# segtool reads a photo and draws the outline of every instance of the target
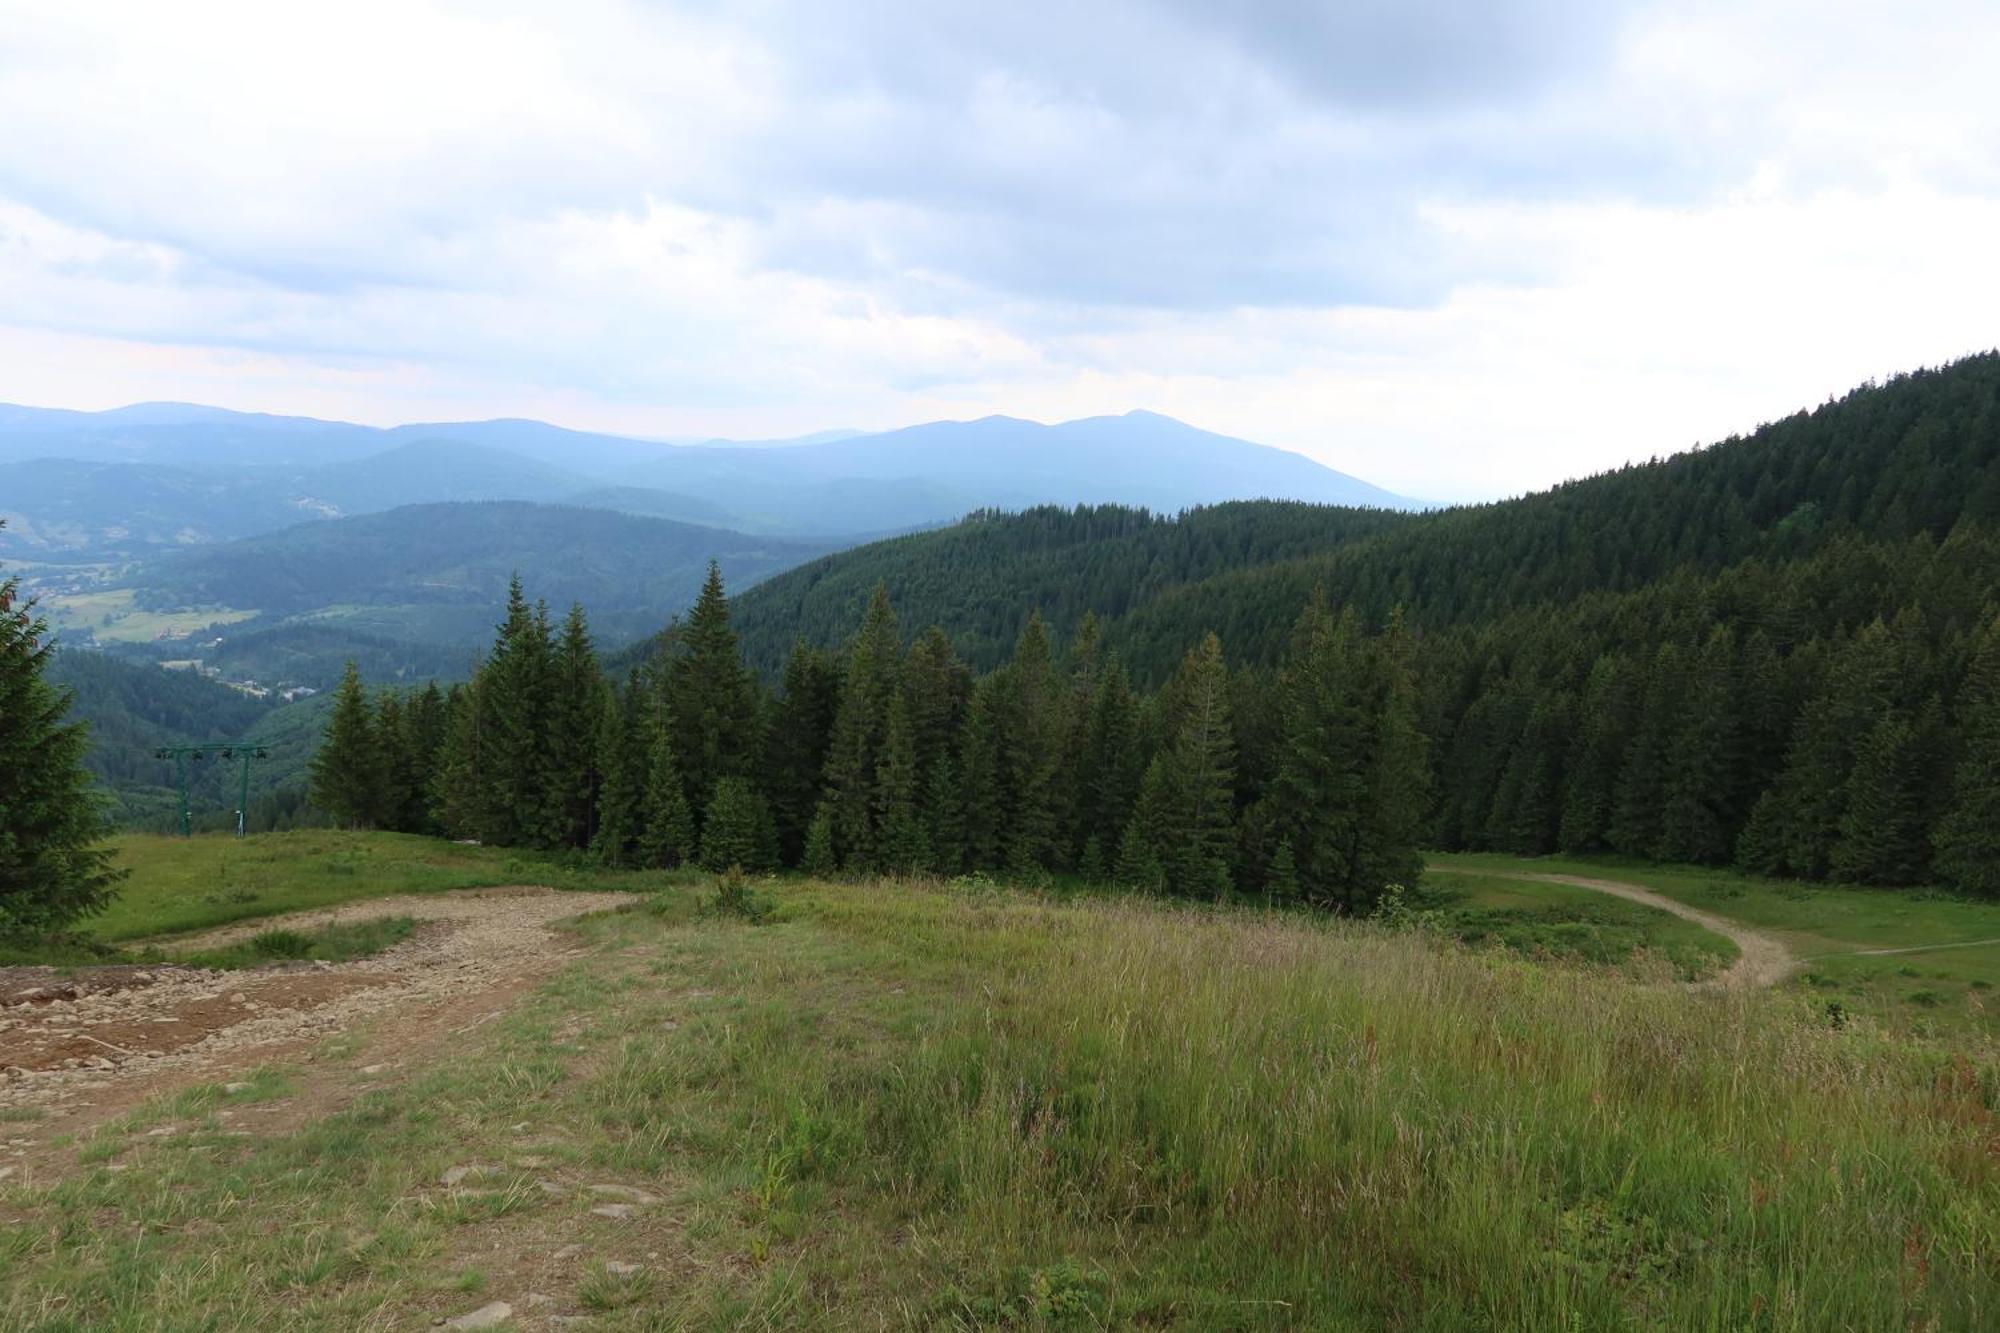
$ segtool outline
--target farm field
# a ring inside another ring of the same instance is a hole
[[[98,640],[110,642],[150,642],[158,639],[183,637],[214,625],[227,625],[253,618],[257,612],[223,607],[166,611],[147,610],[136,606],[136,590],[128,587],[79,593],[51,595],[43,600],[40,607],[55,629],[89,629]]]
[[[590,913],[509,959],[533,984],[400,1004],[291,1050],[240,1049],[227,1065],[113,1106],[7,1109],[16,1167],[0,1185],[0,1326],[28,1328],[264,1327],[275,1308],[306,1328],[404,1328],[507,1306],[507,1327],[1803,1328],[1986,1325],[2000,1302],[2000,1164],[1990,1152],[2000,1075],[1991,1038],[1968,1024],[1907,1033],[1876,1023],[1829,1024],[1805,985],[1725,991],[1684,985],[1670,959],[1675,938],[1720,963],[1724,951],[1642,915],[1627,923],[1657,956],[1602,963],[1445,939],[1446,932],[950,882],[755,881],[743,911],[718,911],[712,876],[604,876],[492,851],[387,836],[320,833],[126,847],[142,864],[113,935],[204,928],[279,906],[409,915],[404,903],[483,903],[453,889],[563,876]],[[1574,891],[1475,876],[1461,884],[1469,911],[1587,910]],[[261,895],[254,903],[186,903],[224,856]],[[1484,872],[1545,871],[1549,863],[1480,858]],[[1876,918],[1856,899],[1843,940]],[[1976,930],[1970,909],[1938,929]]]

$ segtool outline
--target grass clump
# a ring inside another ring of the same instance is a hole
[[[173,962],[219,969],[238,969],[292,961],[345,962],[372,956],[409,938],[416,923],[406,915],[324,927],[317,930],[272,929],[231,945],[177,956]]]

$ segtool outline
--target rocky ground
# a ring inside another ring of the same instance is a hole
[[[366,1027],[366,1053],[384,1061],[496,1016],[514,996],[576,951],[553,922],[630,903],[630,895],[521,887],[366,900],[238,925],[174,943],[189,950],[223,945],[280,926],[304,930],[383,917],[415,917],[418,927],[409,939],[371,958],[343,964],[295,964],[228,972],[170,966],[55,969],[0,968],[0,1110],[38,1109],[37,1136],[73,1133],[151,1095],[196,1083],[223,1082],[275,1059],[306,1060],[328,1037]],[[0,1162],[24,1153],[18,1143],[0,1150]]]

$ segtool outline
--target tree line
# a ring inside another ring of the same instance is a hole
[[[1283,663],[1271,674],[1232,669],[1215,635],[1202,637],[1157,690],[1140,691],[1087,616],[1065,645],[1032,615],[1003,663],[976,673],[937,627],[906,639],[885,589],[877,586],[848,645],[838,653],[796,643],[773,692],[745,664],[719,573],[714,567],[688,616],[665,632],[663,649],[615,681],[601,671],[583,611],[574,607],[559,627],[515,579],[491,652],[465,684],[371,695],[353,670],[340,685],[313,772],[313,800],[346,823],[591,854],[610,864],[892,874],[1075,873],[1167,895],[1211,899],[1237,895],[1363,911],[1391,884],[1414,881],[1430,782],[1413,636],[1399,620],[1369,634],[1356,614],[1313,597],[1296,619]]]

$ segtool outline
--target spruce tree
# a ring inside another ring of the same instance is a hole
[[[1005,820],[1005,863],[1010,870],[1021,873],[1055,866],[1060,804],[1056,788],[1062,759],[1063,719],[1053,648],[1039,611],[1031,613],[1002,676],[1004,689],[1000,731],[999,776]]]
[[[1210,632],[1185,658],[1179,675],[1180,715],[1178,729],[1168,753],[1168,811],[1159,849],[1169,891],[1186,896],[1214,896],[1228,887],[1230,856],[1234,843],[1235,750],[1228,708],[1228,677],[1218,637]]]
[[[409,831],[431,834],[439,832],[434,795],[441,769],[444,747],[449,728],[450,712],[446,695],[433,680],[405,701],[406,746],[414,771],[415,783],[409,817]]]
[[[433,819],[448,836],[484,841],[492,828],[492,786],[484,767],[487,714],[485,703],[487,676],[481,667],[465,685],[454,687],[446,699],[445,739],[436,765],[431,794]]]
[[[778,832],[781,861],[796,865],[802,852],[806,831],[821,796],[834,721],[840,698],[840,672],[830,655],[796,640],[786,662],[781,693],[773,711],[771,724],[766,730],[763,785]]]
[[[900,689],[892,699],[876,779],[873,821],[880,834],[876,860],[880,868],[899,875],[930,869],[931,848],[920,799],[916,748],[907,697]]]
[[[643,685],[635,669],[622,689],[606,689],[597,731],[596,750],[603,774],[598,799],[598,822],[591,846],[594,855],[610,866],[626,866],[637,853],[644,829],[648,782],[648,757]]]
[[[1291,846],[1302,900],[1321,906],[1355,906],[1361,896],[1356,853],[1364,838],[1363,827],[1369,807],[1372,720],[1367,713],[1368,677],[1357,618],[1349,611],[1336,619],[1317,591],[1296,623],[1280,679],[1285,721],[1285,747],[1273,793],[1273,815],[1279,837]]]
[[[310,796],[314,804],[345,828],[363,828],[375,826],[383,806],[383,751],[378,739],[375,718],[354,661],[347,662],[321,741],[310,767]]]
[[[493,650],[481,673],[483,716],[479,766],[470,776],[485,789],[479,802],[485,826],[478,837],[498,845],[538,845],[544,842],[549,802],[547,756],[553,664],[551,630],[545,606],[529,606],[517,574],[510,582],[507,618],[499,628]]]
[[[1711,632],[1689,676],[1688,694],[1677,733],[1667,745],[1659,836],[1652,853],[1663,859],[1712,864],[1729,859],[1740,834],[1738,810],[1743,799],[1741,749],[1744,721],[1739,712],[1740,694],[1735,636],[1727,626],[1718,626]]]
[[[1268,904],[1283,905],[1295,902],[1299,899],[1300,889],[1295,858],[1288,840],[1281,840],[1272,858],[1265,880],[1265,892]]]
[[[45,679],[52,649],[43,620],[19,600],[17,580],[0,581],[0,936],[38,934],[61,928],[109,904],[124,873],[112,869],[111,853],[102,841],[108,832],[102,803],[83,764],[89,743],[86,725],[66,720],[72,699]]]
[[[1953,778],[1949,800],[1933,834],[1934,862],[1939,874],[1962,890],[2000,898],[2000,616],[1990,619],[1975,649],[1957,710],[1962,747]]]
[[[597,803],[604,776],[598,752],[598,736],[605,708],[605,687],[582,606],[573,604],[555,648],[550,679],[546,752],[543,767],[544,798],[539,843],[552,847],[581,848],[589,846],[596,831]]]
[[[1561,850],[1573,853],[1605,850],[1614,792],[1630,738],[1637,703],[1627,659],[1612,655],[1599,656],[1585,685],[1577,727],[1565,764],[1563,807],[1556,840]]]
[[[1138,706],[1123,666],[1114,655],[1101,670],[1075,775],[1078,786],[1078,822],[1086,837],[1097,836],[1115,848],[1118,834],[1129,820],[1148,758],[1140,746]]]
[[[885,586],[876,585],[859,634],[849,654],[827,760],[825,789],[834,822],[835,845],[843,864],[852,870],[873,868],[881,850],[875,802],[877,770],[886,735],[890,706],[899,686],[901,670],[900,637]]]
[[[833,836],[833,817],[831,805],[823,800],[808,825],[800,861],[800,869],[808,875],[823,878],[834,874],[838,868],[838,860],[835,852]]]
[[[1172,782],[1167,755],[1155,755],[1143,776],[1132,814],[1121,836],[1113,874],[1115,881],[1122,886],[1145,892],[1157,893],[1166,890],[1168,879],[1165,852],[1169,842],[1169,808],[1172,802]]]
[[[643,865],[670,868],[694,859],[697,851],[697,827],[675,751],[673,728],[666,710],[657,701],[646,723],[648,734],[647,781],[638,851]]]
[[[718,565],[711,562],[702,590],[680,634],[678,650],[667,665],[665,691],[677,762],[697,824],[703,816],[702,807],[722,777],[752,777],[760,757],[759,712],[756,682],[743,663]]]
[[[966,711],[958,775],[960,795],[956,803],[962,831],[961,843],[964,869],[993,870],[1002,866],[1005,814],[1001,806],[1000,674],[991,673],[976,680]]]
[[[379,759],[376,796],[378,806],[375,822],[382,828],[400,832],[417,832],[421,830],[421,812],[417,809],[420,784],[415,755],[411,746],[403,698],[393,690],[384,690],[377,699],[373,724]]]
[[[1631,856],[1651,857],[1659,844],[1670,750],[1681,729],[1687,698],[1687,657],[1679,644],[1668,641],[1657,649],[1648,674],[1636,731],[1619,776],[1607,840],[1614,849]]]
[[[1360,841],[1350,859],[1349,902],[1371,909],[1384,889],[1393,884],[1414,885],[1422,869],[1420,841],[1431,797],[1428,743],[1419,725],[1413,644],[1398,607],[1381,641],[1368,652],[1374,720],[1371,737],[1372,747]]]
[[[1914,727],[1899,709],[1885,714],[1858,747],[1847,783],[1839,833],[1829,855],[1828,872],[1839,879],[1868,884],[1905,885],[1919,883],[1928,867],[1929,851],[1923,817],[1923,775]]]
[[[775,835],[768,807],[748,779],[737,777],[719,778],[706,804],[708,812],[701,831],[701,864],[707,869],[718,872],[734,867],[754,873],[769,870],[775,865]]]
[[[965,855],[965,818],[960,802],[962,794],[958,770],[951,751],[945,750],[938,755],[930,771],[925,799],[924,815],[931,869],[942,875],[957,875],[963,867]]]

